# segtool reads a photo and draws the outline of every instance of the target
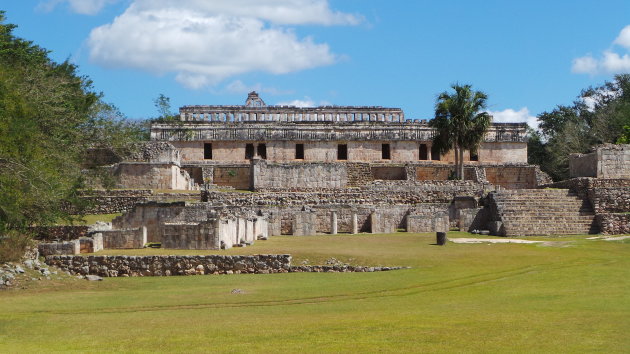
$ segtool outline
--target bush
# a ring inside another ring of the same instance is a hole
[[[13,262],[20,261],[23,257],[29,247],[33,245],[32,236],[16,232],[10,232],[5,236],[0,236],[0,264],[6,262]]]

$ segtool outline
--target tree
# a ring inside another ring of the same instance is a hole
[[[624,141],[625,134],[624,127],[630,125],[630,74],[616,75],[614,80],[597,87],[590,87],[581,91],[580,95],[575,99],[572,105],[560,105],[550,112],[543,112],[537,117],[540,124],[540,132],[530,133],[530,139],[528,145],[528,159],[530,163],[537,164],[556,181],[569,178],[568,157],[570,153],[586,153],[595,145],[605,143],[619,143]]]
[[[49,58],[48,51],[30,42],[13,35],[14,25],[4,23],[4,12],[0,12],[0,236],[11,230],[23,232],[30,226],[51,224],[63,219],[72,220],[63,204],[80,205],[77,191],[84,186],[81,167],[86,149],[96,144],[111,144],[122,146],[124,141],[136,139],[138,135],[120,116],[109,115],[114,109],[102,102],[102,95],[93,91],[91,80],[78,74],[78,67],[67,61],[57,63]]]
[[[461,85],[456,84],[451,86],[454,92],[450,93],[445,91],[438,96],[435,108],[435,117],[429,122],[429,126],[435,129],[436,133],[433,139],[433,145],[437,153],[444,154],[453,149],[455,153],[456,178],[464,180],[464,171],[463,154],[464,150],[473,150],[477,149],[492,121],[492,116],[484,111],[486,107],[487,95],[480,91],[473,91],[471,85]]]

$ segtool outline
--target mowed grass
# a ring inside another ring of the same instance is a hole
[[[630,241],[586,240],[584,235],[565,238],[536,238],[553,241],[545,244],[449,244],[443,247],[435,246],[435,235],[402,233],[389,235],[351,235],[272,238],[249,247],[224,251],[200,252],[152,249],[120,252],[115,254],[218,254],[288,253],[294,255],[294,265],[306,261],[314,265],[332,257],[352,264],[409,266],[413,269],[373,273],[291,273],[287,274],[130,278],[110,278],[94,283],[79,280],[45,281],[34,287],[0,292],[0,352],[48,352],[52,351],[105,352],[332,352],[627,352],[630,345]],[[449,233],[449,237],[471,235]],[[233,289],[243,290],[240,294],[231,293]]]

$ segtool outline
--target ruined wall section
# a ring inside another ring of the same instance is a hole
[[[569,158],[570,177],[593,177],[609,179],[630,179],[630,144],[622,144],[618,145],[608,144],[593,147],[594,151],[588,154],[571,154]]]

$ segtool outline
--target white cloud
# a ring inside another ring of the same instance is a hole
[[[190,88],[199,88],[215,84],[229,77],[249,72],[266,72],[274,74],[283,74],[335,63],[338,59],[325,43],[317,43],[310,37],[298,38],[293,30],[279,25],[317,24],[322,25],[355,24],[360,21],[360,17],[330,10],[326,0],[237,0],[225,1],[191,0],[184,2],[173,0],[135,0],[126,11],[111,23],[94,29],[88,40],[91,60],[106,67],[142,69],[156,74],[174,73],[177,81]]]
[[[601,74],[614,74],[630,72],[630,55],[627,53],[619,53],[610,49],[603,52],[601,57],[598,59],[589,54],[585,56],[574,59],[572,65],[572,72],[582,74],[588,74],[592,75]],[[626,50],[630,50],[630,25],[622,29],[620,33],[613,43],[622,47]]]
[[[624,27],[617,38],[615,39],[614,43],[624,47],[630,49],[630,25]]]
[[[79,14],[90,15],[94,15],[101,11],[106,5],[115,3],[121,0],[48,0],[40,2],[37,6],[37,9],[47,12],[54,10],[59,4],[67,3],[71,11]]]
[[[589,55],[583,57],[577,58],[573,60],[572,72],[577,73],[595,74],[598,70],[598,61]]]
[[[531,115],[527,107],[524,107],[517,111],[513,109],[507,109],[500,111],[488,111],[493,117],[493,122],[505,123],[509,123],[526,122],[532,129],[537,129],[539,124],[536,117]]]
[[[306,107],[315,107],[316,103],[311,99],[308,97],[306,97],[302,100],[297,99],[292,101],[280,102],[276,104],[279,106],[285,106]]]

